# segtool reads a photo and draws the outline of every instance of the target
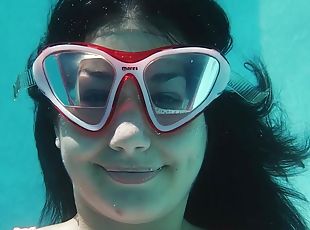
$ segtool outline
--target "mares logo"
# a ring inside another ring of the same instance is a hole
[[[138,70],[138,67],[122,67],[122,68],[123,71],[127,71]]]

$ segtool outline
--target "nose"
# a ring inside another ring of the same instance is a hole
[[[124,83],[116,103],[116,107],[113,114],[111,122],[113,123],[112,127],[115,127],[113,132],[112,137],[109,143],[110,148],[114,150],[119,152],[123,152],[129,154],[146,151],[150,146],[151,141],[147,131],[148,125],[144,114],[143,103],[139,99],[138,92],[133,79],[127,79]]]
[[[132,122],[122,122],[116,129],[112,138],[109,145],[113,149],[119,152],[123,152],[129,154],[133,154],[139,152],[143,152],[147,150],[150,146],[150,140],[145,134],[142,129],[138,127]]]

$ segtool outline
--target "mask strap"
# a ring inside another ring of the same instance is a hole
[[[27,89],[31,87],[36,85],[35,81],[34,80],[30,69],[29,68],[26,72],[19,74],[18,75],[16,80],[14,84],[13,85],[13,99],[16,100],[21,90]]]
[[[247,80],[246,79],[235,72],[232,72],[231,78],[227,86],[226,90],[231,91],[238,94],[240,96],[247,102],[253,105],[259,104],[260,103],[264,101],[270,94],[270,85],[265,82],[266,84],[266,89],[264,90],[259,88],[259,84],[255,86],[253,83]]]

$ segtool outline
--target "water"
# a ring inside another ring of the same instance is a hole
[[[27,226],[36,225],[43,202],[43,183],[41,177],[32,134],[33,126],[33,105],[24,92],[17,102],[13,102],[13,94],[12,87],[16,75],[24,70],[25,63],[29,54],[36,46],[46,26],[46,14],[50,6],[50,0],[41,1],[30,0],[24,1],[1,1],[0,6],[1,75],[0,82],[1,130],[0,193],[0,230],[10,230],[15,226]],[[293,132],[303,137],[305,132],[309,133],[310,127],[309,121],[310,113],[309,103],[310,93],[308,89],[310,85],[310,69],[307,62],[310,58],[310,31],[306,25],[310,20],[308,12],[310,5],[309,0],[301,0],[297,3],[290,0],[260,0],[244,1],[242,5],[235,6],[233,1],[219,0],[220,4],[224,6],[231,20],[232,32],[235,41],[234,48],[228,56],[234,71],[243,72],[239,61],[261,54],[267,64],[275,88],[276,96],[281,102],[289,117],[289,123]],[[310,199],[310,188],[309,184],[310,172],[306,172],[293,179],[293,186],[300,190]],[[308,207],[299,205],[299,209],[310,219],[310,211]]]

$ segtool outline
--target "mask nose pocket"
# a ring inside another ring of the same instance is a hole
[[[133,114],[140,119],[144,119],[149,120],[147,112],[143,95],[138,82],[135,77],[131,74],[126,74],[122,79],[122,80],[119,85],[114,99],[114,113],[120,114],[125,113]]]

